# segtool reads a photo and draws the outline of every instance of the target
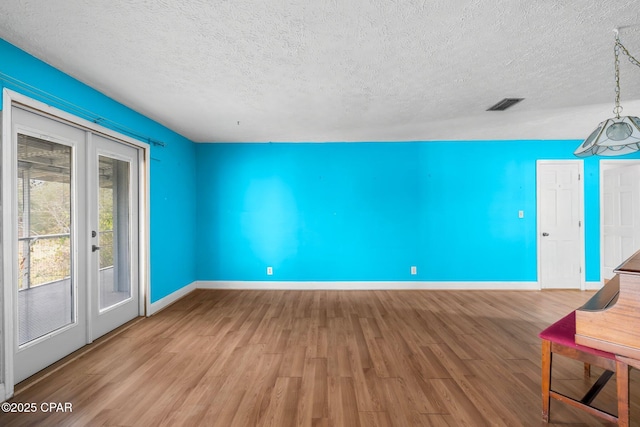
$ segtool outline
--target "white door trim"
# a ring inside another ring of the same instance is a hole
[[[14,390],[14,321],[13,286],[5,286],[6,283],[13,283],[15,272],[14,254],[17,253],[17,238],[15,234],[13,224],[17,224],[17,212],[13,209],[6,209],[2,208],[2,246],[3,250],[2,269],[2,278],[3,298],[2,302],[3,322],[2,333],[4,338],[2,344],[3,381],[6,395],[0,397],[7,399],[13,396]],[[13,176],[17,176],[17,163],[12,160],[17,156],[12,141],[12,100],[5,88],[3,95],[2,145],[2,190],[2,200],[0,204],[4,207],[12,205],[13,191],[12,184],[14,180]]]
[[[150,147],[142,142],[28,97],[20,93],[4,88],[3,93],[1,163],[2,167],[1,206],[9,208],[13,190],[12,186],[13,175],[17,173],[13,160],[16,155],[12,142],[12,122],[11,111],[13,105],[21,105],[86,129],[87,131],[105,135],[140,150],[139,167],[140,188],[138,201],[140,209],[139,214],[139,258],[140,262],[139,275],[139,315],[146,315],[150,306],[150,275],[149,248],[150,244],[149,229],[150,218],[149,209]],[[0,304],[2,324],[0,328],[3,338],[0,344],[0,391],[4,388],[4,392],[0,397],[0,402],[13,397],[15,384],[14,371],[14,314],[12,286],[5,286],[6,282],[12,284],[16,268],[13,254],[17,252],[17,238],[13,230],[13,224],[17,224],[17,212],[13,209],[2,209],[2,282],[2,300]]]
[[[602,274],[604,267],[604,206],[603,202],[604,196],[604,172],[607,170],[640,164],[640,160],[634,159],[604,160],[602,158],[599,162],[599,195],[600,237],[600,275],[599,279],[601,286],[603,279]]]
[[[539,165],[563,165],[577,164],[579,168],[580,180],[581,184],[579,187],[579,220],[581,224],[580,241],[579,239],[580,251],[581,277],[580,278],[580,290],[586,290],[585,257],[585,241],[584,204],[584,162],[581,160],[536,160],[536,234],[537,256],[537,272],[538,288],[542,290],[541,273],[541,227],[540,196],[540,187],[538,182],[539,170]]]

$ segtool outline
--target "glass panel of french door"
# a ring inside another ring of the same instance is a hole
[[[93,283],[98,284],[93,306],[92,338],[94,339],[138,316],[139,311],[138,284],[138,149],[114,140],[93,134],[91,139],[92,165],[92,194],[95,200],[92,204],[95,210],[92,216]]]
[[[99,155],[98,160],[98,181],[99,210],[98,233],[100,250],[98,283],[99,291],[99,307],[101,311],[131,298],[131,283],[130,272],[131,268],[130,247],[131,234],[130,213],[130,162]]]
[[[71,273],[71,255],[72,251],[71,232],[71,176],[72,148],[66,145],[23,134],[17,134],[18,170],[17,190],[18,198],[18,306],[19,324],[18,344],[22,345],[73,323],[75,319],[74,283]]]
[[[86,203],[86,188],[81,178],[86,172],[84,163],[77,160],[85,157],[86,132],[40,113],[14,106],[11,110],[12,124],[12,145],[4,153],[13,157],[16,169],[12,191],[16,222],[13,227],[16,248],[9,256],[14,257],[15,269],[13,274],[14,344],[14,379],[16,383],[28,377],[86,344],[87,340],[86,292],[88,255],[77,248],[86,247],[88,240],[81,231],[87,228],[86,215],[78,215],[79,207]]]

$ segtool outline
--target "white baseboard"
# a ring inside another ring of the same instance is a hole
[[[177,301],[189,293],[195,290],[197,288],[196,284],[199,282],[193,282],[188,285],[164,297],[159,300],[149,304],[147,308],[147,316],[150,316],[154,314]]]
[[[260,290],[528,290],[540,290],[539,283],[530,281],[514,282],[499,281],[491,282],[460,282],[396,281],[196,281],[149,305],[147,311],[148,316],[153,315],[196,289]],[[598,290],[603,286],[600,282],[585,282],[585,290]]]
[[[330,282],[308,281],[196,281],[195,285],[197,289],[225,289],[248,290],[540,290],[538,282],[452,282],[390,281],[348,281]]]

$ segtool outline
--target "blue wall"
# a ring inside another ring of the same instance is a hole
[[[82,117],[82,112],[79,107],[131,129],[147,137],[165,142],[165,147],[151,146],[150,186],[151,302],[155,301],[181,288],[195,280],[195,221],[196,215],[195,146],[192,142],[161,125],[120,104],[8,43],[0,39],[0,74],[0,89],[6,87],[48,104]],[[57,103],[51,95],[62,100]],[[51,96],[42,96],[43,92]]]
[[[132,129],[141,134],[166,143],[166,147],[152,146],[150,167],[151,297],[152,303],[196,280],[394,281],[399,280],[441,281],[536,281],[536,213],[535,166],[538,159],[570,159],[578,141],[507,141],[287,144],[196,144],[122,105],[0,39],[0,72],[10,78],[0,78],[0,85],[81,116],[76,106]],[[585,205],[586,281],[599,281],[599,158],[585,159]],[[418,275],[410,276],[409,266],[418,266]],[[274,267],[274,276],[265,276],[266,266]],[[525,218],[518,219],[518,210],[524,210]]]
[[[197,275],[200,280],[383,281],[415,280],[424,281],[537,281],[536,182],[536,159],[576,159],[572,154],[579,141],[512,141],[288,144],[201,144],[197,146],[198,170],[198,223],[199,243]],[[586,281],[599,281],[599,158],[586,158],[585,163],[585,205]],[[410,275],[410,265],[418,266],[418,276]],[[266,276],[266,266],[274,267],[274,276]],[[518,218],[518,210],[524,210],[524,218]]]

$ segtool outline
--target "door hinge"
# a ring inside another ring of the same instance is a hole
[[[579,269],[579,273],[582,273],[582,268],[580,265]]]
[[[579,224],[578,224],[580,228],[581,226],[581,222],[579,219]]]
[[[581,175],[579,172],[578,177],[578,181],[582,180],[581,179]]]

